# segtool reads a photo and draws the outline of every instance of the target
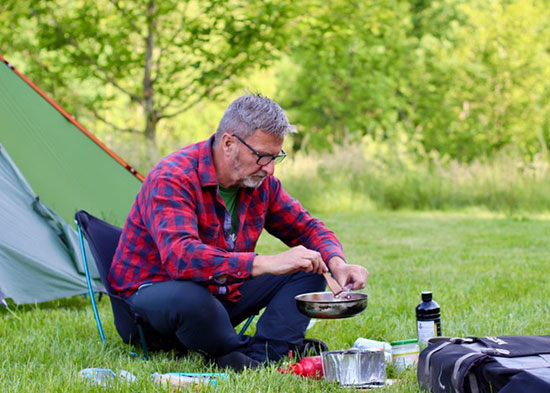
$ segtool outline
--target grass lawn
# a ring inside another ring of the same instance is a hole
[[[350,262],[366,266],[371,275],[366,291],[369,295],[369,305],[365,312],[354,318],[342,320],[318,320],[308,331],[308,336],[325,340],[331,349],[348,349],[358,337],[392,341],[416,337],[414,307],[420,300],[420,291],[431,290],[442,309],[442,327],[444,335],[549,334],[548,319],[550,304],[548,297],[548,257],[550,253],[550,218],[515,218],[482,213],[399,213],[362,213],[326,214],[321,217],[341,239]],[[154,372],[220,372],[204,364],[200,355],[192,354],[180,359],[169,353],[156,353],[149,362],[130,356],[129,349],[118,337],[112,323],[110,306],[105,297],[101,302],[100,309],[109,343],[104,348],[99,339],[91,308],[86,298],[78,297],[35,306],[10,306],[10,310],[0,309],[0,392],[145,392],[168,391],[153,384],[148,376]],[[232,392],[292,392],[345,391],[332,383],[279,374],[274,366],[256,372],[230,373],[230,380],[217,388],[201,387],[199,391]],[[88,367],[110,368],[115,371],[126,370],[134,374],[139,381],[129,385],[117,381],[108,389],[88,384],[78,374],[79,370]],[[390,367],[387,375],[398,380],[393,386],[376,390],[380,392],[419,392],[414,369],[397,376]],[[259,253],[268,253],[284,250],[284,245],[266,235],[260,242]]]

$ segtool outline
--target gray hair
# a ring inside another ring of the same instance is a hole
[[[260,94],[251,94],[240,97],[232,102],[226,110],[220,122],[215,135],[215,145],[219,142],[223,133],[235,134],[244,139],[251,136],[258,130],[283,138],[289,133],[296,132],[295,126],[291,125],[286,115],[279,105],[270,99]]]

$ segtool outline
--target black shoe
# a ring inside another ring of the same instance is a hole
[[[216,358],[215,361],[216,365],[221,368],[229,368],[237,372],[244,370],[246,368],[255,369],[260,366],[260,362],[249,357],[241,352],[234,351],[224,355]]]
[[[316,339],[304,339],[302,343],[295,347],[295,353],[296,357],[300,359],[304,357],[311,356],[317,356],[321,355],[321,352],[328,351],[328,347],[323,341]]]

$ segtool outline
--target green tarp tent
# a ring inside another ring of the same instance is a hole
[[[86,282],[83,274],[77,233],[51,209],[40,201],[29,184],[15,165],[1,144],[0,145],[0,299],[10,297],[18,304],[46,301],[86,293]]]
[[[82,209],[121,226],[140,187],[143,177],[116,155],[110,151],[43,92],[14,68],[0,55],[0,171],[0,297],[12,298],[18,304],[40,302],[85,293],[86,289],[79,253],[74,252],[76,233],[72,225],[75,211]]]

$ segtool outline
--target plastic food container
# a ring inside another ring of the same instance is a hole
[[[321,356],[324,378],[330,380],[337,381],[340,386],[360,388],[376,387],[385,385],[386,377],[386,367],[384,359],[384,350],[371,348],[364,350],[353,349],[347,350],[322,352]]]
[[[360,337],[353,343],[353,348],[359,349],[380,348],[384,349],[386,363],[392,363],[392,348],[390,344],[391,343],[380,341],[367,339]]]
[[[417,364],[420,349],[418,344],[418,340],[414,339],[409,339],[411,340],[406,340],[391,342],[393,363],[396,369],[402,370],[408,367],[413,366]]]

